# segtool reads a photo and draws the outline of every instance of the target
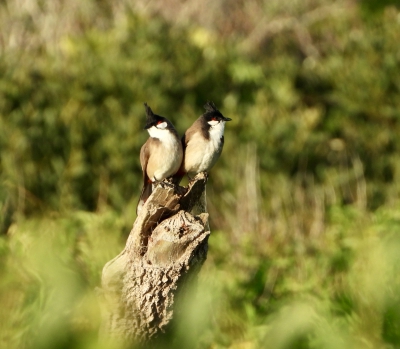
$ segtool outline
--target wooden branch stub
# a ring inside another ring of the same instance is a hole
[[[175,189],[170,187],[164,188],[160,186],[157,186],[148,200],[142,208],[135,222],[127,242],[127,247],[133,250],[135,254],[144,255],[147,244],[147,240],[155,226],[160,222],[163,216],[172,214],[178,211],[179,207],[179,196],[175,193]]]
[[[205,189],[207,180],[207,174],[201,173],[195,177],[194,181],[190,182],[187,192],[183,196],[180,201],[180,208],[185,211],[192,212],[193,208],[197,206],[201,200],[203,193],[205,193]],[[206,210],[202,211],[206,213]]]
[[[168,185],[158,185],[141,210],[133,226],[125,248],[119,255],[105,265],[102,276],[103,314],[103,320],[100,335],[104,338],[114,338],[136,342],[145,342],[160,333],[164,332],[173,317],[176,295],[187,278],[197,273],[206,258],[208,247],[207,243],[210,232],[208,228],[208,214],[204,211],[194,217],[190,212],[194,207],[206,207],[198,203],[204,199],[205,188],[207,177],[203,174],[198,174],[186,189],[181,187]]]
[[[155,228],[148,242],[148,248],[144,259],[150,264],[154,266],[167,267],[172,265],[177,266],[185,264],[189,265],[190,257],[193,251],[204,238],[209,235],[209,232],[204,232],[204,221],[199,217],[194,217],[187,212],[181,210],[174,216],[165,220]],[[206,220],[209,214],[204,214]]]

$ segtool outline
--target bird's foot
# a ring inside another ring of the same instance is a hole
[[[168,188],[167,187],[171,188],[175,188],[175,184],[172,182],[172,178],[171,177],[166,179],[160,180],[155,180],[154,183],[156,186],[159,185],[164,189]]]
[[[192,179],[188,174],[189,183],[191,183],[197,180],[197,177],[200,177],[202,174],[207,182],[209,176],[208,173],[209,172],[204,171],[199,173],[197,173]]]
[[[207,181],[209,176],[208,172],[204,171],[199,174],[203,174],[205,178],[206,182]]]

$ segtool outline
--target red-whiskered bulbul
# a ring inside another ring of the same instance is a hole
[[[182,139],[182,143],[184,150],[184,157],[180,171],[179,170],[180,175],[187,173],[189,178],[201,172],[207,172],[211,169],[218,159],[222,151],[224,143],[224,133],[225,123],[232,119],[224,117],[220,111],[218,110],[213,102],[207,102],[204,106],[206,112],[198,118],[186,132]]]
[[[146,103],[144,104],[147,118],[145,128],[150,136],[141,149],[140,154],[140,162],[143,173],[143,186],[137,208],[137,214],[151,194],[155,183],[156,183],[174,175],[179,169],[181,165],[183,157],[183,152],[182,145],[177,132],[171,122],[164,117],[154,114],[150,107]]]

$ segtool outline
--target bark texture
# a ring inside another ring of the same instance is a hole
[[[200,174],[189,184],[188,189],[163,183],[157,186],[139,213],[131,231],[123,251],[104,266],[102,276],[102,325],[100,331],[100,338],[122,341],[145,343],[166,330],[174,315],[177,297],[184,291],[186,282],[196,275],[207,256],[209,229],[205,201],[205,187],[207,178],[205,174]]]

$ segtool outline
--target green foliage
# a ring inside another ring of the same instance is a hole
[[[17,227],[12,227],[9,233],[8,249],[2,255],[2,263],[0,292],[3,306],[1,322],[2,328],[0,339],[1,345],[11,348],[31,347],[40,348],[73,347],[76,341],[82,347],[84,341],[95,338],[100,315],[95,292],[95,287],[99,286],[101,270],[105,263],[119,253],[121,248],[121,222],[112,211],[99,214],[77,212],[61,218],[40,218],[20,222]],[[4,237],[0,242],[5,243]]]
[[[177,28],[159,19],[142,18],[132,13],[125,14],[125,23],[105,30],[95,27],[79,35],[62,37],[56,51],[45,46],[41,50],[30,52],[8,49],[0,60],[0,105],[1,182],[6,184],[11,201],[20,213],[33,213],[39,210],[80,208],[92,210],[105,203],[121,209],[136,194],[140,185],[140,170],[136,155],[146,136],[142,128],[144,115],[142,103],[147,101],[158,112],[171,118],[181,133],[201,111],[201,104],[213,98],[222,111],[235,121],[228,126],[227,138],[236,139],[241,145],[253,141],[261,151],[260,162],[264,184],[264,171],[294,175],[311,174],[319,182],[341,186],[339,177],[348,175],[348,171],[359,158],[362,164],[361,172],[347,179],[349,191],[340,195],[343,202],[355,202],[356,198],[355,188],[358,177],[365,176],[370,182],[368,189],[368,205],[374,209],[385,201],[387,184],[396,181],[399,122],[399,60],[397,46],[399,42],[397,12],[393,9],[385,12],[377,21],[361,22],[354,13],[341,20],[334,18],[312,25],[308,29],[314,40],[315,54],[305,57],[304,49],[291,33],[278,34],[266,45],[249,55],[239,52],[231,39],[225,43],[203,29]],[[235,142],[226,142],[226,153],[232,153]],[[221,166],[232,167],[232,159],[225,157]]]
[[[181,314],[169,347],[181,347],[183,342],[187,347],[200,348],[216,347],[221,348],[355,348],[367,345],[376,348],[396,347],[399,338],[400,290],[399,274],[400,262],[398,251],[400,244],[398,210],[384,208],[372,215],[362,211],[337,208],[330,215],[331,222],[323,234],[313,237],[313,241],[297,241],[298,246],[287,236],[285,245],[270,237],[267,244],[261,243],[264,237],[258,232],[248,233],[245,240],[234,242],[229,234],[215,230],[210,239],[209,257],[201,272],[199,282]],[[3,308],[0,319],[2,324],[0,335],[2,346],[10,348],[57,348],[61,347],[98,348],[96,333],[100,320],[98,287],[102,266],[122,249],[124,244],[123,233],[125,224],[116,212],[105,211],[94,214],[79,212],[63,217],[28,219],[12,227],[9,236],[0,240],[1,275],[0,292]]]

